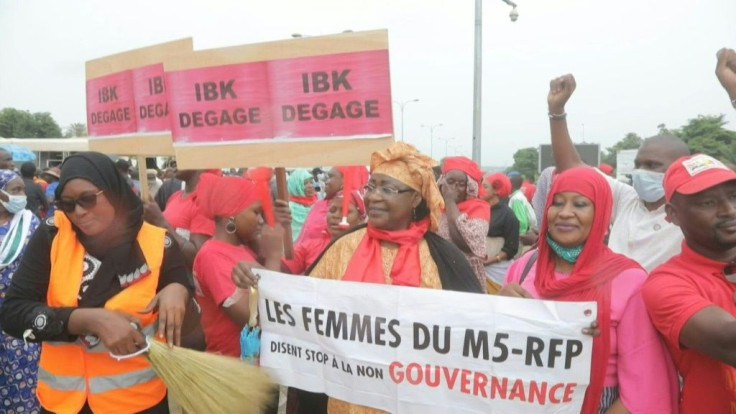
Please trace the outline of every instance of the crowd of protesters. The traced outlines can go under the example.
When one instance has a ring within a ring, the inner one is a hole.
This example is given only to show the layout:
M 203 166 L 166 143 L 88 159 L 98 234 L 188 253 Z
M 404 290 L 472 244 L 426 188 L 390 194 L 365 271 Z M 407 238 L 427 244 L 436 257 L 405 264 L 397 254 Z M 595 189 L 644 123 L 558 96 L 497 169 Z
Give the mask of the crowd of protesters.
M 157 334 L 170 344 L 238 357 L 240 333 L 250 320 L 249 289 L 257 285 L 259 267 L 307 277 L 562 301 L 595 301 L 598 306 L 597 321 L 582 332 L 594 336 L 590 378 L 581 413 L 732 413 L 736 396 L 736 172 L 710 156 L 691 153 L 681 139 L 666 134 L 648 138 L 637 152 L 631 186 L 615 179 L 610 165 L 585 166 L 568 135 L 565 106 L 577 87 L 573 75 L 552 79 L 547 97 L 554 166 L 544 170 L 535 185 L 516 172 L 487 173 L 465 156 L 447 157 L 439 164 L 406 142 L 366 155 L 366 165 L 291 170 L 287 179 L 288 198 L 275 194 L 271 169 L 259 168 L 239 170 L 180 170 L 173 161 L 160 170 L 132 169 L 128 161 L 89 151 L 70 156 L 60 166 L 40 171 L 29 161 L 16 168 L 10 153 L 0 148 L 0 411 L 9 413 L 170 412 L 166 389 L 142 356 L 115 363 L 105 351 L 128 355 L 140 349 L 147 335 Z M 288 394 L 288 410 L 293 413 L 371 413 L 380 411 L 292 388 Z M 718 52 L 716 75 L 736 109 L 736 51 L 724 49 Z M 147 174 L 149 200 L 142 200 L 139 174 Z M 284 256 L 284 239 L 293 242 L 293 255 Z

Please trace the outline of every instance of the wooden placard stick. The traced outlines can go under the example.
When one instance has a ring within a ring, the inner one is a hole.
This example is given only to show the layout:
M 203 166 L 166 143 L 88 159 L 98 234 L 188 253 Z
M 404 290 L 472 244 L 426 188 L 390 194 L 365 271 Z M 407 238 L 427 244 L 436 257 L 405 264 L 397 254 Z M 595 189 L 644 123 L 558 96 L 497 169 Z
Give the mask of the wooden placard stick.
M 140 194 L 141 200 L 145 203 L 149 201 L 150 196 L 149 191 L 147 171 L 146 164 L 146 157 L 147 156 L 143 155 L 136 156 L 137 161 L 137 165 L 139 180 L 141 188 Z
M 285 168 L 279 166 L 275 171 L 277 186 L 278 199 L 286 201 L 288 204 L 289 196 L 287 184 L 287 180 Z M 293 246 L 291 225 L 284 226 L 284 256 L 288 259 L 292 259 L 294 254 L 293 250 Z

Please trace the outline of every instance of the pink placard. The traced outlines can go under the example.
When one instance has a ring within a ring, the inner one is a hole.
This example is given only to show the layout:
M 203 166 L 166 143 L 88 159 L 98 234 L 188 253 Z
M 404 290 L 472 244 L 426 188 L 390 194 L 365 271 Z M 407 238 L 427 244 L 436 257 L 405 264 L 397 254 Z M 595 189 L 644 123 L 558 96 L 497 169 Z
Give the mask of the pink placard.
M 271 107 L 274 113 L 273 133 L 275 137 L 321 137 L 393 134 L 388 55 L 388 50 L 378 50 L 276 60 L 269 61 L 269 82 L 271 86 Z
M 163 63 L 159 63 L 134 69 L 132 73 L 135 101 L 137 121 L 137 132 L 143 132 L 170 131 L 168 96 L 166 92 L 166 86 Z
M 88 80 L 86 84 L 87 106 L 87 123 L 90 136 L 101 136 L 134 133 L 138 130 L 132 79 L 132 71 L 128 70 Z
M 272 136 L 272 122 L 269 104 L 269 91 L 266 72 L 267 67 L 265 62 L 258 62 L 176 71 L 166 73 L 166 82 L 169 92 L 171 132 L 175 143 L 209 143 L 268 138 Z

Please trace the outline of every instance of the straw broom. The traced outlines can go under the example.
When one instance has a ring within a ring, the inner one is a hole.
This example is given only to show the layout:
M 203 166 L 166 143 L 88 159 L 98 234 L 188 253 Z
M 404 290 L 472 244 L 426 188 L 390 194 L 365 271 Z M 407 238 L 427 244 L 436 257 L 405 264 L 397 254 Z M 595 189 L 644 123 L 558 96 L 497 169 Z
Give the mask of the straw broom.
M 257 367 L 248 365 L 236 358 L 196 351 L 174 346 L 170 349 L 166 344 L 149 338 L 150 348 L 146 355 L 156 373 L 166 385 L 171 396 L 187 414 L 234 413 L 252 414 L 261 413 L 273 396 L 273 387 L 267 375 Z

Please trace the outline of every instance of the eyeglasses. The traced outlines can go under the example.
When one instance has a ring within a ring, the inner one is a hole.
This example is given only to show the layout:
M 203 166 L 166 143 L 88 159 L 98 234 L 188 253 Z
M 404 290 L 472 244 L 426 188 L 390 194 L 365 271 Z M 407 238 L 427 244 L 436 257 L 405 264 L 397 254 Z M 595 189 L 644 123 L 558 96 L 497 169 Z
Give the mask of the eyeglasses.
M 405 189 L 401 190 L 390 187 L 382 186 L 377 186 L 368 184 L 363 187 L 366 196 L 367 195 L 373 192 L 380 191 L 380 194 L 385 197 L 391 197 L 401 193 L 410 192 L 415 190 L 411 189 Z
M 82 195 L 76 199 L 63 199 L 55 200 L 54 204 L 56 208 L 66 213 L 71 213 L 75 211 L 77 205 L 86 210 L 88 210 L 95 207 L 97 203 L 97 197 L 102 194 L 103 194 L 104 190 L 100 190 L 99 192 L 95 193 L 87 193 Z

